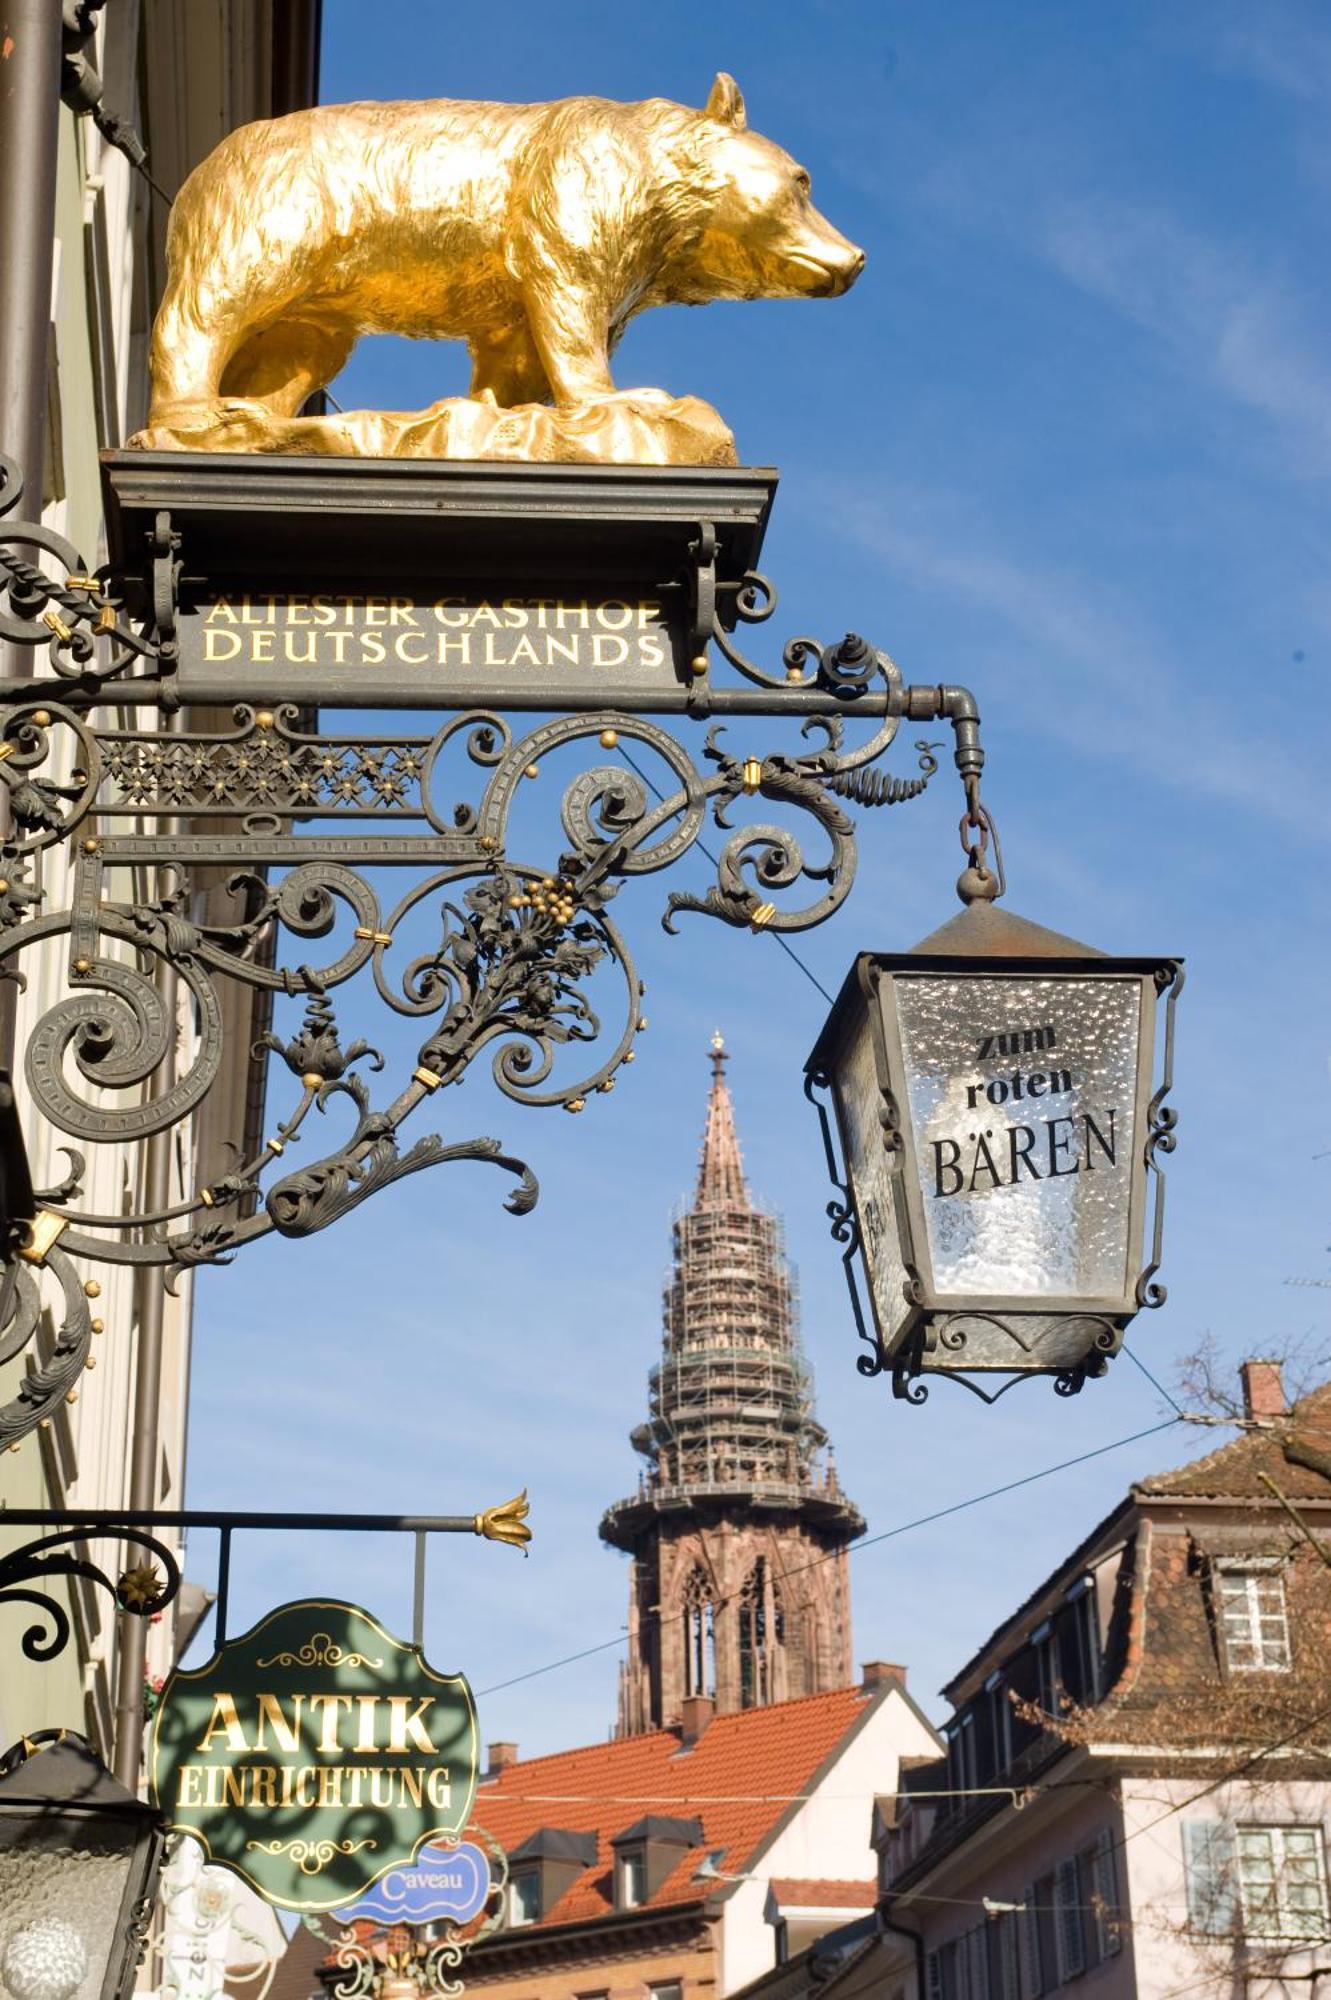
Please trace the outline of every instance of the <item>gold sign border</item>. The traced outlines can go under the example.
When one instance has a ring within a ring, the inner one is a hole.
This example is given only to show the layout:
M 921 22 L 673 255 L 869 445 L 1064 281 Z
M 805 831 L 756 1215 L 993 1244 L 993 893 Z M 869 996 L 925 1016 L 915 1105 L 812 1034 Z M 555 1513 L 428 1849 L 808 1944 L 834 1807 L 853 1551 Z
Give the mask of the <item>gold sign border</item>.
M 416 1655 L 423 1674 L 436 1684 L 459 1689 L 466 1701 L 475 1748 L 470 1770 L 466 1809 L 457 1828 L 429 1828 L 414 1845 L 409 1856 L 394 1855 L 364 1881 L 355 1896 L 364 1895 L 394 1867 L 411 1866 L 425 1845 L 437 1839 L 460 1839 L 472 1816 L 479 1776 L 479 1724 L 473 1692 L 464 1673 L 442 1674 L 426 1661 L 423 1647 L 399 1639 L 362 1607 L 345 1600 L 300 1599 L 276 1607 L 249 1629 L 215 1649 L 209 1660 L 195 1669 L 174 1668 L 165 1683 L 152 1728 L 149 1782 L 150 1798 L 165 1815 L 169 1810 L 161 1804 L 158 1776 L 161 1724 L 177 1683 L 204 1680 L 231 1649 L 257 1638 L 268 1625 L 294 1611 L 334 1611 L 349 1613 L 367 1622 L 394 1650 Z M 245 1868 L 225 1857 L 213 1855 L 207 1836 L 198 1827 L 182 1824 L 168 1815 L 165 1830 L 185 1835 L 202 1846 L 208 1862 L 238 1876 L 272 1908 L 326 1912 L 351 1901 L 344 1889 L 331 1899 L 293 1903 L 276 1903 Z

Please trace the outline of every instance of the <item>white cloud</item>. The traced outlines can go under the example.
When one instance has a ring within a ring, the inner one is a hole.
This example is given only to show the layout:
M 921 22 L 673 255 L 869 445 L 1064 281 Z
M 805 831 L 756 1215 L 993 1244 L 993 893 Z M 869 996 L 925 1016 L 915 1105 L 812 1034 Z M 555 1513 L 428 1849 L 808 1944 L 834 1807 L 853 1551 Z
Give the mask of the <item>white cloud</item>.
M 871 496 L 830 486 L 816 497 L 821 507 L 837 513 L 842 531 L 911 581 L 981 608 L 997 625 L 988 658 L 989 678 L 1001 685 L 1004 707 L 1085 757 L 1135 771 L 1178 791 L 1240 807 L 1302 837 L 1322 824 L 1318 756 L 1261 734 L 1246 718 L 1240 730 L 1232 702 L 1223 690 L 1208 697 L 1203 680 L 1188 686 L 1158 634 L 1099 581 L 1016 557 L 984 542 L 961 506 L 943 496 L 885 495 L 880 481 Z M 900 525 L 929 515 L 936 525 L 924 529 Z
M 1298 301 L 1286 285 L 1257 270 L 1234 244 L 1220 245 L 1162 211 L 1087 199 L 1054 205 L 1036 226 L 1035 244 L 1041 255 L 1067 280 L 1169 345 L 1185 366 L 1199 367 L 1213 386 L 1234 401 L 1271 419 L 1283 431 L 1293 466 L 1306 472 L 1331 470 L 1331 372 L 1325 360 L 1325 344 L 1311 338 Z
M 1245 4 L 1227 7 L 1207 16 L 1207 43 L 1218 67 L 1249 77 L 1306 103 L 1320 103 L 1331 97 L 1331 32 L 1310 23 L 1300 10 L 1265 0 L 1261 7 L 1256 6 Z

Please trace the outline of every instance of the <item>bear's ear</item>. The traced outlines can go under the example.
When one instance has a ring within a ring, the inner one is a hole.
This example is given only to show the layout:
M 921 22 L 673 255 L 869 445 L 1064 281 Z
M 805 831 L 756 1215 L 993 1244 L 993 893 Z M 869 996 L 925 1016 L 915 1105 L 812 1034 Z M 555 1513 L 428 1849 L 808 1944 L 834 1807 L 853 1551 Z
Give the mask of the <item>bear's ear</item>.
M 704 115 L 731 126 L 739 131 L 746 129 L 747 121 L 744 101 L 738 85 L 728 73 L 718 72 L 716 76 L 704 108 Z

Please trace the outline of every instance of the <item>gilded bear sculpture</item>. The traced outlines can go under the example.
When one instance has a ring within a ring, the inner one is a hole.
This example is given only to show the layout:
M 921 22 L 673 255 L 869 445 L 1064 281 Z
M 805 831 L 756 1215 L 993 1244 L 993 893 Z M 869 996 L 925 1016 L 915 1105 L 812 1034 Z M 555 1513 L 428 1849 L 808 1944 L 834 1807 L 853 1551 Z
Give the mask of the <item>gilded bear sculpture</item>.
M 733 437 L 715 411 L 697 398 L 615 388 L 609 358 L 630 319 L 654 304 L 840 295 L 856 280 L 865 259 L 811 204 L 809 175 L 777 145 L 748 129 L 743 99 L 732 77 L 719 74 L 701 111 L 658 99 L 626 104 L 588 96 L 532 106 L 446 100 L 319 107 L 236 130 L 189 177 L 171 210 L 168 282 L 153 332 L 149 426 L 133 442 L 146 447 L 671 463 L 734 462 Z M 362 333 L 465 339 L 473 361 L 470 393 L 417 413 L 368 412 L 301 417 L 306 400 L 335 377 Z

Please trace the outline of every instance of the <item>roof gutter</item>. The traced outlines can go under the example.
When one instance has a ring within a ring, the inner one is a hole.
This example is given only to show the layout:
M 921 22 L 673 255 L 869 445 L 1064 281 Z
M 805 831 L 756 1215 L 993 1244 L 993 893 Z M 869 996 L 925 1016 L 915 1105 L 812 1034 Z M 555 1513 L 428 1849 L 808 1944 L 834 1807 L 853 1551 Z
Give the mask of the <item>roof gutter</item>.
M 926 1989 L 925 1970 L 925 1947 L 922 1935 L 896 1923 L 886 1913 L 892 1906 L 890 1901 L 875 1913 L 879 1930 L 892 1933 L 910 1941 L 914 1949 L 916 1977 L 916 2000 L 925 2000 Z

